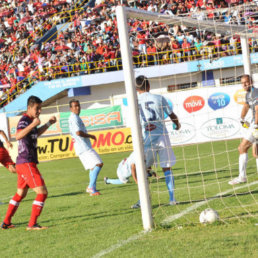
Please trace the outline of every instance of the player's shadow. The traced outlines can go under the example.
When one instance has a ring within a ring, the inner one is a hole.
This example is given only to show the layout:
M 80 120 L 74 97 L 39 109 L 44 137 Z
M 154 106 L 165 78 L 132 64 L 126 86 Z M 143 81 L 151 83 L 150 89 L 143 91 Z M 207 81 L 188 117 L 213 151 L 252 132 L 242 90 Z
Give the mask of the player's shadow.
M 69 196 L 73 196 L 83 194 L 85 193 L 83 191 L 79 191 L 77 192 L 73 192 L 65 193 L 57 195 L 50 195 L 49 194 L 48 199 L 55 198 L 64 197 Z
M 111 214 L 109 210 L 107 215 L 105 212 L 101 213 L 89 213 L 81 215 L 67 216 L 62 216 L 62 219 L 63 223 L 60 223 L 60 218 L 56 218 L 56 219 L 51 218 L 51 220 L 43 220 L 45 221 L 41 224 L 46 223 L 50 223 L 54 226 L 69 224 L 73 224 L 80 223 L 80 220 L 85 221 L 85 219 L 92 221 L 94 221 L 100 219 L 112 217 L 113 218 L 116 216 L 126 215 L 128 214 L 132 214 L 135 210 L 128 208 L 126 209 L 120 209 L 112 213 Z M 56 221 L 59 223 L 55 224 L 55 222 Z

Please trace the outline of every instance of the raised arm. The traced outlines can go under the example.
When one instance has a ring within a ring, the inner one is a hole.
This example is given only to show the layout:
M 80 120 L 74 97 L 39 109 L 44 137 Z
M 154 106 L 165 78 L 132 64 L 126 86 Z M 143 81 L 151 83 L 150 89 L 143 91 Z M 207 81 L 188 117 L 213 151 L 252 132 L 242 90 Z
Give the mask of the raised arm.
M 38 136 L 42 135 L 52 124 L 56 123 L 56 121 L 57 121 L 55 116 L 52 116 L 47 123 L 39 128 L 38 129 Z
M 31 124 L 28 125 L 28 126 L 23 129 L 17 130 L 15 137 L 16 137 L 16 140 L 19 140 L 23 138 L 28 134 L 29 134 L 32 129 L 40 124 L 40 119 L 37 117 L 36 119 L 35 117 Z

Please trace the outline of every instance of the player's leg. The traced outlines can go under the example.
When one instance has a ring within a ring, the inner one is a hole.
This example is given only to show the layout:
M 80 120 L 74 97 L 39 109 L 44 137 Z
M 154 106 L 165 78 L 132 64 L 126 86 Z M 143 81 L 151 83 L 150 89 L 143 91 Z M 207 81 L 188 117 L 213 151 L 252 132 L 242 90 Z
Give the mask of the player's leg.
M 90 180 L 87 190 L 86 188 L 86 192 L 90 193 L 91 196 L 97 195 L 101 194 L 96 190 L 96 184 L 99 173 L 103 166 L 103 163 L 100 157 L 94 149 L 91 149 L 79 155 L 79 157 L 85 169 L 86 170 L 90 169 L 90 171 L 89 176 Z
M 18 185 L 22 186 L 22 180 L 23 182 L 23 188 L 18 188 L 16 193 L 10 201 L 8 207 L 5 218 L 4 219 L 2 225 L 1 223 L 1 228 L 4 229 L 14 228 L 15 227 L 11 222 L 11 220 L 17 210 L 22 199 L 26 197 L 28 189 L 28 187 L 22 178 L 21 179 L 21 180 L 18 179 Z
M 253 156 L 256 160 L 257 174 L 258 172 L 258 144 L 256 140 L 255 143 L 253 145 L 252 152 Z
M 239 152 L 239 176 L 236 178 L 235 178 L 228 182 L 231 185 L 239 184 L 240 183 L 244 183 L 247 181 L 246 178 L 246 170 L 248 159 L 248 150 L 251 146 L 253 141 L 254 141 L 253 136 L 249 134 L 246 140 L 246 138 L 245 138 L 242 140 L 238 148 Z
M 43 227 L 37 224 L 37 220 L 41 213 L 43 209 L 45 202 L 45 201 L 47 198 L 48 193 L 47 189 L 45 185 L 41 185 L 43 186 L 39 186 L 32 189 L 36 193 L 36 197 L 34 201 L 33 202 L 30 220 L 28 224 L 27 230 L 36 230 L 47 229 L 47 227 Z
M 36 164 L 34 163 L 23 163 L 25 164 L 20 164 L 15 167 L 17 167 L 17 171 L 21 171 L 22 169 L 22 174 L 25 178 L 27 185 L 36 193 L 36 197 L 34 201 L 33 200 L 31 215 L 30 220 L 26 229 L 27 230 L 39 230 L 48 228 L 46 227 L 41 227 L 41 226 L 37 224 L 37 220 L 41 213 L 43 209 L 45 201 L 47 197 L 48 193 L 44 180 L 38 169 Z
M 174 195 L 174 191 L 175 187 L 174 178 L 171 167 L 175 164 L 176 160 L 176 158 L 172 149 L 171 146 L 169 138 L 167 135 L 162 135 L 160 138 L 159 143 L 159 147 L 158 151 L 160 166 L 164 172 L 165 180 L 169 195 L 169 203 L 170 205 L 174 205 L 176 204 L 176 200 Z
M 124 184 L 119 178 L 115 179 L 111 179 L 107 177 L 104 177 L 104 180 L 105 184 L 113 184 L 117 185 Z

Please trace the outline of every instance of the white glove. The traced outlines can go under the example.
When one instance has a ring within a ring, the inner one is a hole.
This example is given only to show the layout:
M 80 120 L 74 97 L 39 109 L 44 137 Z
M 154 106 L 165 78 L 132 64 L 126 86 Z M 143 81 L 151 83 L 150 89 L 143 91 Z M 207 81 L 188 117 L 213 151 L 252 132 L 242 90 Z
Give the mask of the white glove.
M 249 128 L 250 124 L 249 122 L 243 119 L 241 119 L 240 122 L 243 128 L 244 127 L 245 128 Z
M 252 134 L 253 134 L 254 138 L 257 139 L 258 139 L 258 126 L 255 126 L 255 127 Z

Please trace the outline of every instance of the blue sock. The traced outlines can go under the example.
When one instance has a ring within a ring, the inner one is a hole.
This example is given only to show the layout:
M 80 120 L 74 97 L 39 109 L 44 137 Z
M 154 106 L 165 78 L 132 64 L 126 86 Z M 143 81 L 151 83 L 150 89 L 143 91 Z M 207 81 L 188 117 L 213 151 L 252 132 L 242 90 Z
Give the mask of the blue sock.
M 171 170 L 168 170 L 164 172 L 166 184 L 168 189 L 169 195 L 169 200 L 171 201 L 175 201 L 174 194 L 174 178 L 172 174 Z
M 123 184 L 122 180 L 121 182 L 120 179 L 109 179 L 109 178 L 105 181 L 109 184 L 115 184 L 120 185 L 118 184 Z
M 96 183 L 98 175 L 102 167 L 96 166 L 91 170 L 90 169 L 90 173 L 89 175 L 90 179 L 89 188 L 93 188 L 96 189 Z

